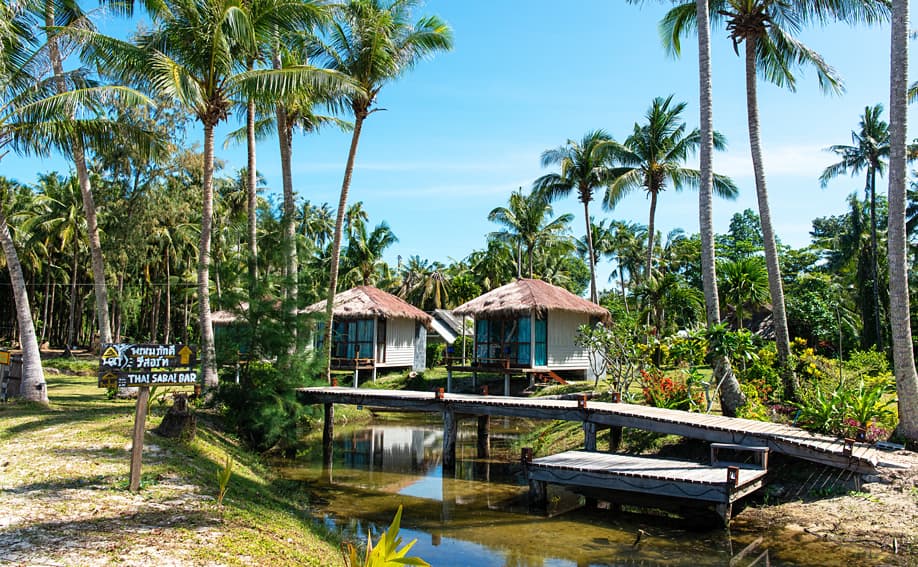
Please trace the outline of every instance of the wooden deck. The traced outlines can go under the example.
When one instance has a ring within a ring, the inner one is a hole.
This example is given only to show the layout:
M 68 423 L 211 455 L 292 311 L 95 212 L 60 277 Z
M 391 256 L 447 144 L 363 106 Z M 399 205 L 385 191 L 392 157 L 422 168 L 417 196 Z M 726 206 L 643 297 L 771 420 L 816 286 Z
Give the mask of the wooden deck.
M 526 473 L 534 494 L 544 499 L 545 489 L 532 483 L 547 483 L 596 488 L 606 491 L 630 492 L 685 501 L 702 502 L 712 506 L 725 522 L 729 522 L 733 502 L 762 487 L 766 473 L 762 468 L 741 465 L 729 466 L 712 466 L 687 461 L 642 457 L 619 454 L 578 451 L 570 451 L 536 459 L 526 465 Z M 736 475 L 735 480 L 727 477 L 731 472 Z
M 577 421 L 596 427 L 629 427 L 665 434 L 672 434 L 714 442 L 766 447 L 774 452 L 861 473 L 875 473 L 879 458 L 877 451 L 862 442 L 847 448 L 843 439 L 813 434 L 792 426 L 757 421 L 620 403 L 497 396 L 483 396 L 398 390 L 383 390 L 325 387 L 299 389 L 299 394 L 303 402 L 313 403 L 362 405 L 406 411 L 423 411 L 475 416 L 504 416 L 537 419 Z

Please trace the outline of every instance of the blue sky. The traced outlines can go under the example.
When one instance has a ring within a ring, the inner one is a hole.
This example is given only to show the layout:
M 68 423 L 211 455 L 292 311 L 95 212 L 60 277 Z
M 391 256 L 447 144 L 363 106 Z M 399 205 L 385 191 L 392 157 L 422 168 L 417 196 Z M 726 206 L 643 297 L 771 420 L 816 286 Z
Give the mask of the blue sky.
M 561 3 L 542 0 L 485 2 L 429 0 L 417 13 L 442 16 L 454 29 L 455 49 L 423 63 L 381 91 L 378 105 L 386 111 L 373 114 L 363 128 L 349 202 L 363 201 L 373 224 L 386 220 L 399 239 L 386 256 L 390 262 L 413 255 L 448 263 L 484 246 L 487 233 L 497 228 L 485 218 L 492 208 L 506 204 L 509 193 L 547 172 L 539 166 L 540 153 L 601 127 L 622 141 L 658 95 L 688 103 L 684 117 L 690 128 L 698 125 L 697 45 L 693 37 L 685 42 L 680 60 L 665 55 L 656 28 L 665 8 L 649 1 L 641 7 L 609 0 L 580 0 Z M 800 37 L 840 72 L 847 88 L 842 96 L 821 94 L 812 70 L 800 72 L 796 94 L 759 82 L 761 131 L 772 214 L 778 238 L 794 247 L 808 244 L 812 218 L 844 212 L 846 195 L 863 189 L 863 178 L 838 179 L 822 190 L 816 178 L 834 156 L 822 150 L 829 145 L 848 143 L 865 106 L 881 102 L 888 108 L 889 27 L 833 27 L 807 31 Z M 729 150 L 715 155 L 715 170 L 733 177 L 741 191 L 737 201 L 715 201 L 715 231 L 726 232 L 732 214 L 756 206 L 747 135 L 743 65 L 722 28 L 712 30 L 715 128 L 727 137 Z M 316 203 L 337 203 L 350 135 L 329 130 L 294 140 L 294 181 L 298 196 Z M 698 231 L 696 193 L 669 191 L 661 195 L 656 222 L 663 234 L 677 226 L 690 234 Z M 590 209 L 597 220 L 607 217 L 646 224 L 649 204 L 643 193 L 634 192 L 609 213 L 593 202 Z M 5 161 L 5 175 L 30 183 L 38 172 L 69 167 L 58 158 L 42 162 L 9 156 Z M 258 169 L 279 194 L 281 183 L 276 139 L 258 146 Z M 555 205 L 556 212 L 573 212 L 575 234 L 584 234 L 582 208 L 573 196 Z M 218 157 L 227 161 L 230 173 L 245 164 L 244 147 L 224 149 L 218 145 Z M 102 21 L 103 29 L 124 29 L 125 22 Z M 611 266 L 600 267 L 600 287 L 604 287 Z M 240 125 L 232 118 L 218 136 Z

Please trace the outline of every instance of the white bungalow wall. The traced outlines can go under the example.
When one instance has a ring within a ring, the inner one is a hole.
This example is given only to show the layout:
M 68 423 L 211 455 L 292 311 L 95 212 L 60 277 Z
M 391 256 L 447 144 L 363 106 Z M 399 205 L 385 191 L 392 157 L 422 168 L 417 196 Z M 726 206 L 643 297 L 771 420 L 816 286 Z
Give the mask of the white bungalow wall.
M 550 311 L 548 315 L 547 332 L 547 341 L 548 367 L 554 370 L 588 369 L 590 367 L 588 350 L 575 344 L 575 339 L 580 325 L 589 324 L 589 315 L 560 311 Z
M 376 367 L 413 367 L 415 359 L 415 332 L 416 322 L 409 319 L 388 319 L 386 327 L 386 355 L 384 361 L 377 361 Z

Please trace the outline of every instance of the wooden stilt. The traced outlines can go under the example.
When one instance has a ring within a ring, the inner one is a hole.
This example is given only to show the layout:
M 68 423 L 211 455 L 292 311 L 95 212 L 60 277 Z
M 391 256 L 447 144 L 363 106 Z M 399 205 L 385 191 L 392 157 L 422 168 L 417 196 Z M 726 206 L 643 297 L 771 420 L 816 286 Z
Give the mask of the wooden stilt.
M 443 412 L 444 428 L 443 445 L 442 458 L 444 474 L 448 474 L 452 475 L 455 471 L 455 465 L 456 455 L 455 455 L 458 424 L 455 414 L 451 408 L 445 408 Z
M 591 422 L 583 422 L 584 438 L 584 451 L 596 451 L 597 446 L 596 441 L 596 424 Z
M 452 370 L 448 368 L 447 373 L 447 382 L 446 389 L 447 393 L 451 393 L 452 391 Z
M 330 470 L 332 465 L 333 453 L 334 417 L 334 405 L 331 403 L 324 403 L 323 445 L 323 469 Z
M 547 508 L 547 484 L 545 481 L 529 480 L 529 502 L 530 510 L 534 512 L 545 512 Z
M 623 427 L 619 426 L 611 426 L 609 434 L 609 448 L 610 452 L 617 452 L 621 447 L 622 438 L 623 432 Z
M 511 395 L 510 388 L 510 376 L 507 372 L 504 375 L 504 394 L 505 396 L 509 396 Z
M 485 415 L 477 417 L 477 454 L 478 458 L 490 458 L 490 436 L 489 432 L 490 424 L 490 416 Z

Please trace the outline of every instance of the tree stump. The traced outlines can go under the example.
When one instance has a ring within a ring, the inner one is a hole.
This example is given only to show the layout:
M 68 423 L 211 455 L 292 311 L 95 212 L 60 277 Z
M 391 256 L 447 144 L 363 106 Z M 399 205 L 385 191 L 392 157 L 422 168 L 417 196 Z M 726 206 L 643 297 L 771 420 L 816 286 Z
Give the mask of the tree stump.
M 188 398 L 187 394 L 177 393 L 173 395 L 173 404 L 169 409 L 160 424 L 153 432 L 161 436 L 171 438 L 179 438 L 185 440 L 189 440 L 194 438 L 196 431 L 196 417 L 192 410 L 188 407 Z

